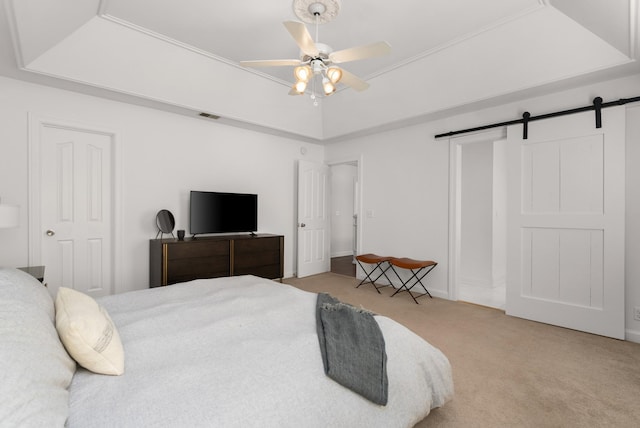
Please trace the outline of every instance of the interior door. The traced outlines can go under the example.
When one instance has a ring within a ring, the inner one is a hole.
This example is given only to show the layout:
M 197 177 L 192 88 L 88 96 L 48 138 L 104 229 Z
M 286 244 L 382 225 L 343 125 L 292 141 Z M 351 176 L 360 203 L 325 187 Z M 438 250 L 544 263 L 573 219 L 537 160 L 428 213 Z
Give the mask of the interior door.
M 330 271 L 330 223 L 327 204 L 329 200 L 328 194 L 329 188 L 329 168 L 325 164 L 300 160 L 298 166 L 298 229 L 297 277 L 302 277 Z
M 112 287 L 112 207 L 111 203 L 112 139 L 109 135 L 55 126 L 42 126 L 41 131 L 41 167 L 40 208 L 41 262 L 45 267 L 46 282 L 54 295 L 60 286 L 72 288 L 94 296 L 110 295 Z
M 528 140 L 522 140 L 522 125 L 516 125 L 508 128 L 508 209 L 507 314 L 542 322 L 620 339 L 624 339 L 624 259 L 625 161 L 624 154 L 625 112 L 622 106 L 602 110 L 602 129 L 596 129 L 593 111 L 529 123 Z

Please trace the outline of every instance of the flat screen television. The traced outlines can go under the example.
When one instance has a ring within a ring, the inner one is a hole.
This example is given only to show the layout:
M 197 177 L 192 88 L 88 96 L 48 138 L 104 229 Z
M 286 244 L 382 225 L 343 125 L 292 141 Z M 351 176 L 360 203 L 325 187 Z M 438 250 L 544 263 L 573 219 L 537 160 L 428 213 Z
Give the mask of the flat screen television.
M 257 194 L 211 192 L 203 191 L 190 191 L 190 231 L 192 235 L 214 233 L 249 232 L 257 232 Z

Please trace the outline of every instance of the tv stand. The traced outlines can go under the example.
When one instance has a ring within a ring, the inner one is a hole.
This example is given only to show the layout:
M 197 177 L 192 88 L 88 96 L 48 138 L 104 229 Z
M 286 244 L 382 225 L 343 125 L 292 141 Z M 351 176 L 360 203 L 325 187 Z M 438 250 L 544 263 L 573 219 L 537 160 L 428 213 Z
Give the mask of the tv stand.
M 185 238 L 182 242 L 175 239 L 150 239 L 150 287 L 163 286 L 195 279 L 221 277 L 250 274 L 270 279 L 283 279 L 283 273 L 284 237 L 280 235 L 262 234 L 255 234 L 204 236 Z

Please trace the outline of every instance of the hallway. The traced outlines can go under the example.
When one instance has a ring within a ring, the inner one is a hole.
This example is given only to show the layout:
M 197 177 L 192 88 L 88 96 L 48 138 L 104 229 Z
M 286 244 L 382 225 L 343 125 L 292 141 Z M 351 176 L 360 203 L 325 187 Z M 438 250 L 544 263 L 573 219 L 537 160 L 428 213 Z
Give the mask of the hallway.
M 349 255 L 350 256 L 335 257 L 331 259 L 331 272 L 347 276 L 355 277 L 356 273 L 356 266 L 353 260 L 353 256 Z

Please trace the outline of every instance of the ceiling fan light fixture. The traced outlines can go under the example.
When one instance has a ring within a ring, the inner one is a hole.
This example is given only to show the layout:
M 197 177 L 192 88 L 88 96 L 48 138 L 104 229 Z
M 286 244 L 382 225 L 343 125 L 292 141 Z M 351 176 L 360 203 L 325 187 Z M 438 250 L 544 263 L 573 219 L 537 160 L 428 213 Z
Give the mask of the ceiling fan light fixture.
M 338 83 L 342 77 L 342 73 L 343 74 L 341 69 L 337 67 L 329 67 L 326 71 L 326 75 L 329 80 L 334 84 Z
M 316 96 L 321 96 L 323 92 L 326 97 L 335 93 L 339 82 L 359 92 L 369 88 L 369 83 L 335 65 L 347 62 L 385 55 L 389 53 L 391 48 L 387 42 L 381 42 L 334 51 L 330 46 L 318 41 L 319 25 L 332 21 L 337 15 L 341 7 L 341 0 L 292 0 L 295 14 L 301 21 L 288 21 L 282 22 L 301 51 L 298 59 L 265 60 L 253 61 L 241 61 L 240 66 L 248 67 L 294 66 L 293 73 L 295 77 L 295 82 L 290 90 L 288 95 L 302 95 L 308 90 L 314 105 L 318 105 Z M 315 24 L 315 38 L 311 36 L 306 24 Z M 323 91 L 316 91 L 321 83 Z
M 307 65 L 302 65 L 304 66 L 299 66 L 294 69 L 294 74 L 297 80 L 300 81 L 304 82 L 308 82 L 312 74 L 312 72 L 311 67 Z

